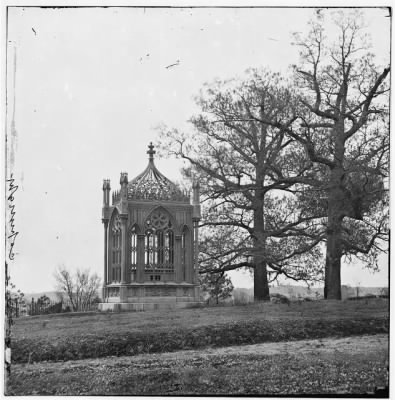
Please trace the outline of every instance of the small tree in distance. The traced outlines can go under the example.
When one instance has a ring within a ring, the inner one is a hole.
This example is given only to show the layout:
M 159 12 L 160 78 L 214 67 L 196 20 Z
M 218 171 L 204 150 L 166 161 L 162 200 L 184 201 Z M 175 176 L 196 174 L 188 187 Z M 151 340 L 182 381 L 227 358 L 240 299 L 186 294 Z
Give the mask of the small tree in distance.
M 208 273 L 200 275 L 200 283 L 202 290 L 210 295 L 210 299 L 214 299 L 217 305 L 220 299 L 225 299 L 231 296 L 233 289 L 233 285 L 230 278 L 222 272 L 220 273 Z
M 87 306 L 97 299 L 97 292 L 100 286 L 101 280 L 97 273 L 91 274 L 89 269 L 81 270 L 78 269 L 74 276 L 70 272 L 65 266 L 60 266 L 55 272 L 54 276 L 57 283 L 57 288 L 59 291 L 62 299 L 67 299 L 70 301 L 73 311 L 78 311 L 85 310 Z

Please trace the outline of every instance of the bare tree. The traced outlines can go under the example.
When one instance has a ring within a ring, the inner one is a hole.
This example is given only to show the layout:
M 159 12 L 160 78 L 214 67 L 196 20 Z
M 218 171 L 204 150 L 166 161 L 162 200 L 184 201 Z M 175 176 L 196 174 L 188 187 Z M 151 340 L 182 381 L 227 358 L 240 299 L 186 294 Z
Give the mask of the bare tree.
M 300 90 L 300 109 L 290 118 L 277 120 L 273 125 L 303 145 L 306 153 L 313 164 L 321 169 L 321 182 L 312 186 L 307 196 L 314 196 L 313 191 L 325 202 L 326 214 L 326 236 L 325 299 L 341 299 L 341 259 L 344 254 L 373 255 L 382 250 L 380 243 L 388 233 L 387 218 L 386 179 L 388 175 L 389 137 L 388 108 L 388 88 L 386 82 L 390 67 L 381 68 L 375 65 L 373 55 L 369 50 L 363 30 L 363 18 L 359 11 L 332 13 L 333 21 L 338 30 L 338 37 L 331 43 L 325 36 L 325 11 L 319 10 L 315 19 L 310 21 L 310 31 L 306 37 L 295 35 L 295 44 L 300 47 L 301 62 L 295 69 L 296 82 Z M 268 119 L 264 120 L 268 123 L 273 123 Z
M 60 266 L 55 272 L 54 276 L 57 283 L 57 288 L 63 297 L 67 298 L 70 302 L 74 311 L 85 310 L 89 304 L 91 304 L 97 297 L 97 292 L 100 286 L 101 279 L 96 273 L 92 275 L 88 269 L 82 271 L 78 269 L 74 276 L 70 272 L 66 267 Z
M 254 296 L 256 300 L 269 300 L 268 271 L 274 279 L 281 275 L 298 280 L 319 277 L 320 264 L 317 260 L 320 255 L 318 244 L 322 239 L 322 233 L 313 221 L 318 217 L 307 210 L 299 208 L 293 190 L 295 185 L 305 183 L 311 184 L 315 182 L 311 161 L 307 159 L 299 142 L 287 136 L 282 128 L 273 127 L 273 121 L 290 118 L 295 112 L 294 95 L 278 75 L 267 71 L 249 70 L 244 80 L 216 81 L 205 86 L 197 100 L 202 112 L 191 119 L 192 130 L 188 133 L 162 127 L 162 148 L 170 155 L 174 155 L 187 161 L 188 165 L 184 170 L 185 176 L 198 175 L 201 184 L 204 216 L 202 225 L 204 241 L 202 247 L 201 272 L 221 272 L 243 267 L 253 268 L 254 274 Z

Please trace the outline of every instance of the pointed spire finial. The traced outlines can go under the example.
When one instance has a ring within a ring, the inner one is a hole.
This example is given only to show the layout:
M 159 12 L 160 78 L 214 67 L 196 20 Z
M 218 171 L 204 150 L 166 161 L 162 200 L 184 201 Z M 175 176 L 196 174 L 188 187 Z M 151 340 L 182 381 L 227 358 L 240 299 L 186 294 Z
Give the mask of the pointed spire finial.
M 128 183 L 128 173 L 126 172 L 121 172 L 120 177 L 120 184 L 123 185 L 127 185 Z
M 149 161 L 153 161 L 153 157 L 156 152 L 155 150 L 154 152 L 154 146 L 151 141 L 150 143 L 149 147 L 149 151 L 148 149 L 147 154 L 149 154 Z
M 198 189 L 200 188 L 200 184 L 198 179 L 194 176 L 193 177 L 192 184 L 192 188 L 194 189 Z

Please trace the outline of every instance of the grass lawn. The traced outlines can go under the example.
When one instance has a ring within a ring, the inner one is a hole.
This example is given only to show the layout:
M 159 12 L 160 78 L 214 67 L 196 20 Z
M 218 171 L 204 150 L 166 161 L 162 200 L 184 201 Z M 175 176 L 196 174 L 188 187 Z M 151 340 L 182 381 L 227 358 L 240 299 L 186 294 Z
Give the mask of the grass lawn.
M 72 313 L 62 314 L 53 314 L 31 317 L 25 317 L 17 319 L 13 331 L 15 338 L 27 337 L 32 338 L 36 337 L 40 338 L 44 335 L 48 338 L 58 338 L 64 336 L 77 335 L 102 332 L 103 334 L 137 332 L 147 331 L 151 329 L 196 328 L 209 325 L 217 325 L 241 321 L 250 321 L 294 319 L 356 319 L 376 317 L 389 317 L 388 299 L 379 298 L 355 301 L 316 301 L 297 303 L 293 303 L 289 306 L 285 304 L 262 303 L 228 307 L 207 307 L 192 309 L 183 309 L 163 311 L 132 312 L 116 313 L 80 313 L 76 315 Z
M 295 303 L 289 305 L 264 303 L 233 307 L 215 307 L 153 312 L 62 314 L 18 318 L 12 332 L 12 373 L 6 387 L 9 395 L 79 395 L 123 394 L 128 395 L 222 395 L 357 394 L 372 392 L 375 386 L 387 385 L 389 309 L 387 299 L 366 299 L 357 301 L 322 301 Z
M 10 380 L 7 386 L 9 395 L 193 395 L 337 395 L 362 395 L 373 391 L 375 386 L 383 386 L 388 384 L 386 365 L 388 361 L 388 335 L 380 334 L 336 339 L 332 338 L 261 344 L 183 351 L 169 353 L 116 357 L 51 363 L 20 364 L 14 365 Z
M 143 353 L 156 353 L 208 347 L 219 347 L 246 344 L 368 334 L 388 333 L 388 299 L 370 299 L 359 301 L 319 301 L 288 305 L 263 303 L 234 307 L 213 307 L 167 311 L 123 313 L 58 314 L 35 317 L 25 317 L 17 319 L 12 334 L 12 358 L 14 363 L 27 363 L 43 361 L 63 361 L 112 356 L 135 355 Z

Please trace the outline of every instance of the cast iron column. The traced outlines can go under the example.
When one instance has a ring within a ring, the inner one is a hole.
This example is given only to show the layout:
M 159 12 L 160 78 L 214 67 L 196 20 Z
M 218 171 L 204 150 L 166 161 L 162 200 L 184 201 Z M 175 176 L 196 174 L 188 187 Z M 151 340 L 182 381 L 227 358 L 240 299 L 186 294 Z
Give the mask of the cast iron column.
M 104 269 L 103 282 L 103 286 L 106 286 L 108 282 L 108 220 L 104 220 L 106 221 L 103 221 L 104 225 Z
M 121 251 L 121 284 L 126 284 L 127 282 L 127 272 L 128 268 L 127 261 L 127 249 L 128 247 L 126 229 L 127 231 L 126 223 L 127 225 L 127 215 L 120 215 L 121 221 L 121 242 L 122 246 Z
M 193 279 L 193 283 L 198 283 L 198 270 L 199 266 L 198 264 L 199 246 L 198 231 L 198 227 L 199 221 L 195 220 L 194 219 L 193 226 L 194 230 L 193 247 L 193 266 L 194 270 Z
M 110 184 L 110 180 L 106 179 L 103 182 L 103 200 L 102 217 L 102 221 L 104 225 L 104 268 L 103 283 L 102 298 L 104 302 L 107 296 L 107 291 L 106 286 L 109 282 L 108 261 L 108 236 L 110 211 L 109 210 L 109 200 Z
M 182 249 L 181 242 L 182 236 L 180 235 L 175 235 L 174 248 L 174 266 L 175 278 L 175 282 L 179 283 L 183 280 L 182 277 L 183 277 L 182 270 L 183 267 L 182 262 L 182 257 L 181 253 Z
M 145 235 L 143 234 L 138 234 L 137 237 L 137 275 L 136 279 L 138 283 L 143 283 L 144 281 L 145 265 L 145 251 L 144 247 Z

